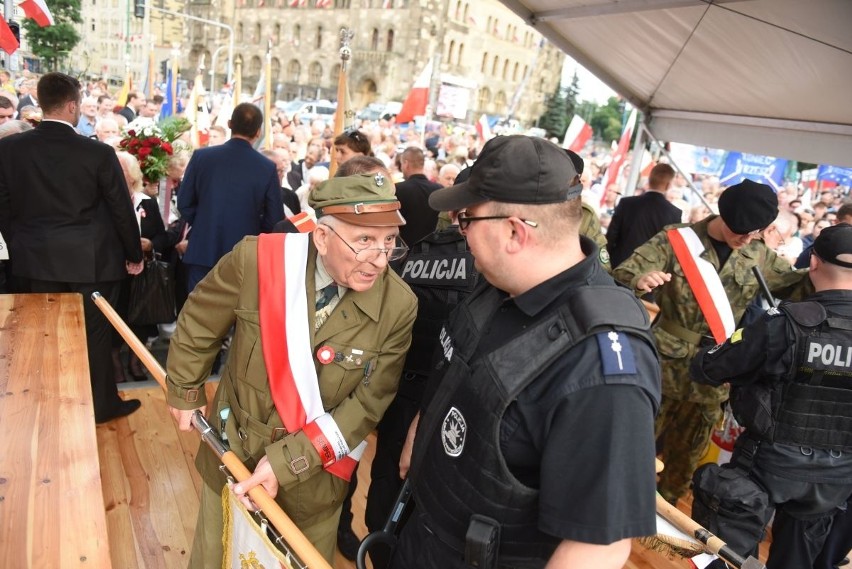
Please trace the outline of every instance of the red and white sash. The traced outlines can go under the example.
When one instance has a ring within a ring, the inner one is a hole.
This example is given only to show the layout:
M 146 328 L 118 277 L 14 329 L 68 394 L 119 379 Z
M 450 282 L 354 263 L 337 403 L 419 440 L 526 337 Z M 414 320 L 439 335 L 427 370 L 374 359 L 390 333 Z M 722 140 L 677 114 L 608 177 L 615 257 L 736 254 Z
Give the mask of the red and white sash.
M 348 481 L 366 447 L 366 440 L 362 442 L 351 452 L 343 434 L 330 414 L 324 411 L 320 394 L 311 341 L 312 334 L 309 325 L 315 321 L 307 307 L 306 274 L 310 234 L 304 233 L 295 234 L 273 233 L 259 235 L 258 242 L 259 312 L 262 348 L 273 402 L 287 431 L 291 433 L 303 431 L 311 441 L 327 471 Z
M 711 333 L 718 344 L 723 342 L 735 331 L 735 323 L 729 300 L 716 270 L 711 263 L 700 257 L 705 248 L 700 239 L 691 227 L 668 229 L 667 234 L 675 255 L 683 270 L 689 285 L 708 324 Z

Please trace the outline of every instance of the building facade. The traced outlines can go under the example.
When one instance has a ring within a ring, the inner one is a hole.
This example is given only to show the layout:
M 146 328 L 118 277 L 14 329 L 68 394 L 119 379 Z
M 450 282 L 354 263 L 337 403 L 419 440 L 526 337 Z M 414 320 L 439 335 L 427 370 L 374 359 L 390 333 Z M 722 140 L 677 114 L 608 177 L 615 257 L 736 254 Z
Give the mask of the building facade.
M 546 97 L 551 95 L 560 81 L 564 55 L 497 0 L 189 0 L 185 8 L 175 8 L 196 18 L 220 22 L 231 29 L 208 25 L 202 21 L 184 20 L 181 39 L 159 35 L 158 40 L 167 53 L 171 43 L 180 43 L 182 78 L 193 78 L 203 56 L 206 80 L 221 88 L 228 78 L 228 45 L 233 34 L 235 58 L 241 58 L 242 92 L 252 92 L 264 66 L 267 47 L 271 43 L 271 87 L 275 100 L 310 99 L 336 99 L 339 68 L 339 29 L 346 27 L 354 33 L 349 71 L 349 89 L 356 111 L 373 102 L 402 101 L 430 60 L 434 63 L 431 83 L 438 118 L 453 118 L 463 122 L 475 122 L 482 113 L 515 119 L 530 125 L 544 110 Z M 145 54 L 132 43 L 131 70 L 143 81 L 145 68 Z M 123 68 L 122 53 L 110 43 L 104 66 Z M 133 0 L 82 0 L 87 3 L 125 3 Z

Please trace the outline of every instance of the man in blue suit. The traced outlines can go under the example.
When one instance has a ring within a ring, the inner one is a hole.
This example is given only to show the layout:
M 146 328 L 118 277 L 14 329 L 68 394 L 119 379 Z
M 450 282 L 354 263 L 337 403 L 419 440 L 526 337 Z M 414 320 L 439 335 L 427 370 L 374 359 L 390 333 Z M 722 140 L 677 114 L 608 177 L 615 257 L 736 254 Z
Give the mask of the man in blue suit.
M 277 222 L 283 219 L 284 213 L 280 190 L 280 182 L 274 163 L 253 149 L 253 143 L 259 138 L 263 117 L 259 108 L 250 103 L 242 103 L 235 108 L 229 123 L 232 133 L 231 139 L 224 144 L 195 151 L 187 167 L 178 197 L 178 210 L 191 227 L 188 246 L 183 259 L 188 271 L 188 292 L 192 291 L 223 255 L 231 251 L 234 245 L 246 236 L 269 232 Z

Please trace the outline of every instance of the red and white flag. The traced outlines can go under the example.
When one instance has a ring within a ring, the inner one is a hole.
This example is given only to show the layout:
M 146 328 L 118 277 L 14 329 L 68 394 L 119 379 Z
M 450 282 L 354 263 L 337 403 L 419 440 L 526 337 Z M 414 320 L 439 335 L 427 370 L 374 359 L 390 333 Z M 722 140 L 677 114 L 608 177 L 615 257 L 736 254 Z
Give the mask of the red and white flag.
M 475 126 L 477 132 L 480 139 L 483 144 L 494 137 L 490 127 L 487 116 L 488 115 L 482 114 Z
M 332 4 L 332 0 L 316 0 L 316 8 L 326 8 L 331 7 Z
M 403 124 L 414 120 L 414 116 L 425 115 L 429 99 L 429 89 L 432 73 L 432 62 L 431 58 L 416 80 L 411 90 L 403 103 L 402 107 L 395 120 L 397 124 Z
M 19 43 L 4 18 L 0 15 L 0 46 L 6 53 L 10 55 L 16 51 L 19 47 Z
M 578 153 L 583 149 L 593 133 L 592 127 L 585 122 L 580 116 L 575 114 L 572 119 L 566 131 L 562 146 L 564 148 L 572 151 Z
M 36 21 L 40 27 L 44 27 L 54 25 L 54 19 L 44 0 L 26 0 L 19 5 L 24 10 L 25 16 Z
M 608 167 L 605 172 L 600 185 L 603 189 L 601 201 L 601 205 L 603 205 L 607 189 L 609 185 L 618 181 L 618 176 L 629 151 L 629 147 L 637 117 L 637 111 L 634 107 L 625 125 L 616 150 Z
M 383 6 L 382 4 L 383 9 L 389 9 L 393 7 L 393 0 L 383 0 Z

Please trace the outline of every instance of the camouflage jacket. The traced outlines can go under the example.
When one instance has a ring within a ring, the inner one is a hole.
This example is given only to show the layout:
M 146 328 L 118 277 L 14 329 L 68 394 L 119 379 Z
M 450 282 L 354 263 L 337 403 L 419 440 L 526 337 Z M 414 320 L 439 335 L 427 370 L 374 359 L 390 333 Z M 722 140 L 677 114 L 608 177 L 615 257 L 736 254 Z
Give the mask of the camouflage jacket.
M 662 362 L 664 395 L 674 399 L 705 403 L 721 402 L 728 398 L 728 386 L 714 387 L 697 384 L 689 380 L 688 367 L 701 342 L 712 342 L 708 325 L 688 284 L 682 268 L 676 258 L 666 233 L 667 229 L 688 226 L 686 223 L 666 227 L 639 248 L 613 271 L 613 278 L 634 289 L 639 278 L 650 271 L 662 271 L 671 274 L 671 280 L 653 291 L 660 307 L 660 316 L 655 323 L 654 334 Z M 750 302 L 760 293 L 758 282 L 751 267 L 759 266 L 770 289 L 777 298 L 796 299 L 810 291 L 810 280 L 806 278 L 807 270 L 793 270 L 788 261 L 779 257 L 760 240 L 755 240 L 741 249 L 732 251 L 728 260 L 720 270 L 718 257 L 707 232 L 707 226 L 716 216 L 712 215 L 691 226 L 706 249 L 700 256 L 716 268 L 730 303 L 735 322 L 739 322 Z
M 582 201 L 582 216 L 579 229 L 579 234 L 585 236 L 594 241 L 598 248 L 598 259 L 600 263 L 607 272 L 611 274 L 611 269 L 608 252 L 606 247 L 607 243 L 606 238 L 602 231 L 599 218 L 593 207 Z

